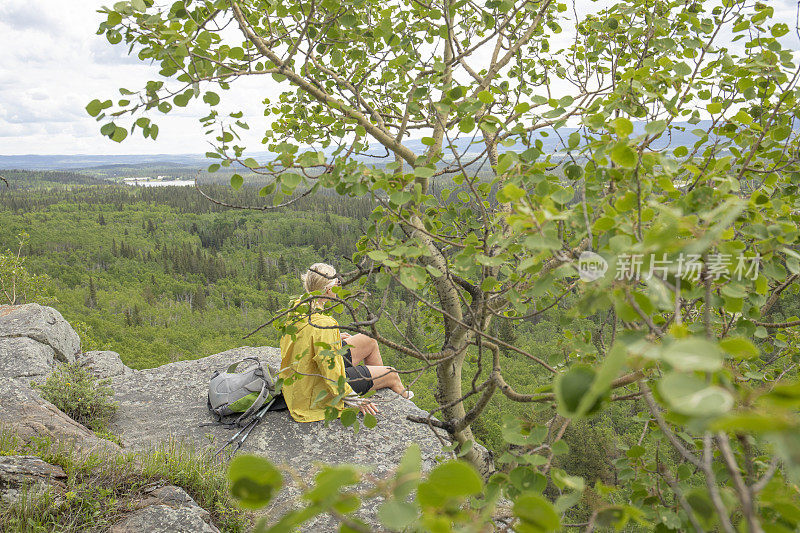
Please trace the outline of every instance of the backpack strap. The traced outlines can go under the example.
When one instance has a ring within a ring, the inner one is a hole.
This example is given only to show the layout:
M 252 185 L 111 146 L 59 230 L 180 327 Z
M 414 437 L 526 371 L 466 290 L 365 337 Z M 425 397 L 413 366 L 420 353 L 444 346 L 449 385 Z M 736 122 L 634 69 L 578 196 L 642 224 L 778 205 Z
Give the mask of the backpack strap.
M 250 406 L 236 421 L 236 425 L 240 426 L 243 421 L 248 417 L 259 409 L 265 402 L 270 395 L 270 391 L 266 378 L 263 383 L 262 388 L 258 396 Z
M 263 380 L 262 389 L 257 397 L 251 405 L 235 422 L 239 427 L 245 419 L 260 409 L 269 397 L 274 389 L 274 384 L 268 368 L 261 360 L 256 357 L 251 356 L 243 359 L 231 365 L 228 369 L 229 374 L 235 372 L 240 363 L 247 361 L 252 361 L 258 366 L 258 370 Z
M 261 362 L 257 357 L 253 356 L 249 356 L 233 363 L 227 368 L 226 373 L 235 373 L 239 365 L 248 361 L 252 361 L 256 363 L 256 365 L 261 366 Z

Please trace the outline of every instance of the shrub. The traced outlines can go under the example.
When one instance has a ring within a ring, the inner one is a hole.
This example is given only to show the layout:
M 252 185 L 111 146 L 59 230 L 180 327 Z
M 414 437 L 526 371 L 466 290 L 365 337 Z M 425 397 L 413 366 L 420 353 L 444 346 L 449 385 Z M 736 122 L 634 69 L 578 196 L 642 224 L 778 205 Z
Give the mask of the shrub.
M 16 252 L 10 250 L 0 251 L 0 304 L 14 305 L 36 301 L 43 304 L 52 304 L 58 300 L 50 294 L 51 280 L 46 274 L 36 275 L 30 273 L 24 265 L 26 259 L 21 253 L 27 242 L 27 233 L 18 235 L 19 246 Z
M 108 386 L 109 380 L 98 380 L 87 370 L 76 364 L 62 364 L 49 376 L 44 384 L 35 386 L 41 391 L 42 397 L 53 404 L 75 421 L 100 434 L 107 434 L 110 420 L 117 408 L 117 404 L 113 400 L 113 390 Z

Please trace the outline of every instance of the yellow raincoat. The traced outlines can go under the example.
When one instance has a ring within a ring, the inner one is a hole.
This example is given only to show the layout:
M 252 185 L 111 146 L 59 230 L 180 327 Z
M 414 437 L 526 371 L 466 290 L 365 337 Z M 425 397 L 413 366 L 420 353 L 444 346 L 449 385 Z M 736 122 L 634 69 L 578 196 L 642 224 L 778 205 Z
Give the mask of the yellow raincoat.
M 335 355 L 333 368 L 330 367 L 330 356 L 323 356 L 319 353 L 324 349 L 314 344 L 318 342 L 327 343 L 333 349 L 341 348 L 342 343 L 337 321 L 332 317 L 315 312 L 310 318 L 302 317 L 295 325 L 298 329 L 293 340 L 292 335 L 283 335 L 280 344 L 282 357 L 280 378 L 286 379 L 297 373 L 305 374 L 295 381 L 283 385 L 282 390 L 287 405 L 294 420 L 301 422 L 311 422 L 325 419 L 325 407 L 331 399 L 339 394 L 338 383 L 340 376 L 346 377 L 343 358 Z M 315 401 L 321 391 L 327 391 L 329 396 L 316 403 Z M 345 394 L 353 393 L 352 388 L 345 382 Z M 345 406 L 342 399 L 335 407 L 341 411 Z M 322 326 L 329 329 L 315 327 L 311 324 Z

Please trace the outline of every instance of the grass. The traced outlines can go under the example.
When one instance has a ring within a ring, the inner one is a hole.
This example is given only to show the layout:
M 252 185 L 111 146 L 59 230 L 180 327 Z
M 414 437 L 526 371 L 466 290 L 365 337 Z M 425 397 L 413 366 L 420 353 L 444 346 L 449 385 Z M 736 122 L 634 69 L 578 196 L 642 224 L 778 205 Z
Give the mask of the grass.
M 64 492 L 37 490 L 36 486 L 23 489 L 13 505 L 0 507 L 0 531 L 38 532 L 65 531 L 89 531 L 106 530 L 132 509 L 135 501 L 143 497 L 145 488 L 163 485 L 181 486 L 199 505 L 210 512 L 212 521 L 221 531 L 235 533 L 245 531 L 252 521 L 235 503 L 229 493 L 224 467 L 209 460 L 208 456 L 181 442 L 169 441 L 146 452 L 121 454 L 117 456 L 95 453 L 83 456 L 74 449 L 48 439 L 38 438 L 24 443 L 10 430 L 0 427 L 0 455 L 34 455 L 51 464 L 60 466 L 68 476 Z

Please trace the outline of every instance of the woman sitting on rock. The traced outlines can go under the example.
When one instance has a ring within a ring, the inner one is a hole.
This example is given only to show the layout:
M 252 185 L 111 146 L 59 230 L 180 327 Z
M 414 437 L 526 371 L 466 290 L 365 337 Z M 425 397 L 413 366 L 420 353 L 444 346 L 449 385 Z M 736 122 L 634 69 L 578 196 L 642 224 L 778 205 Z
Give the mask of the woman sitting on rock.
M 343 375 L 345 379 L 345 397 L 334 407 L 340 411 L 347 405 L 358 406 L 361 412 L 375 415 L 379 411 L 371 401 L 358 397 L 370 391 L 388 388 L 405 398 L 413 398 L 413 393 L 405 389 L 396 370 L 383 364 L 377 340 L 363 334 L 350 335 L 339 331 L 337 321 L 332 317 L 321 312 L 321 308 L 332 300 L 320 298 L 310 302 L 310 312 L 294 315 L 296 321 L 290 322 L 297 330 L 292 334 L 285 334 L 280 342 L 282 358 L 280 377 L 284 379 L 283 394 L 292 416 L 298 423 L 325 420 L 325 408 L 331 399 L 339 395 L 338 381 Z M 339 284 L 334 266 L 323 263 L 316 263 L 301 277 L 306 293 L 317 291 L 330 298 L 336 298 L 331 289 Z M 348 348 L 344 355 L 322 353 L 327 345 L 333 351 L 341 349 L 343 344 Z M 327 396 L 319 400 L 323 391 L 327 392 Z

